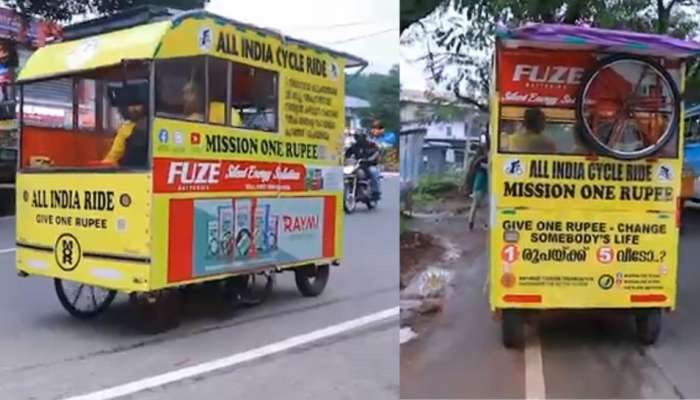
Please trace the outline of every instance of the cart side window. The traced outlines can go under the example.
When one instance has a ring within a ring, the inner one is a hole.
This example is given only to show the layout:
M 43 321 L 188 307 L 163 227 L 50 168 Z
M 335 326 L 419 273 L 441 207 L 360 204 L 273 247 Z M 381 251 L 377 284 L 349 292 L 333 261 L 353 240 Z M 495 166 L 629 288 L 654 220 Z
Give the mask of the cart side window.
M 499 133 L 498 148 L 500 153 L 529 154 L 574 155 L 591 155 L 595 152 L 582 138 L 575 120 L 574 110 L 569 109 L 547 108 L 502 107 L 499 125 Z M 677 157 L 677 134 L 662 150 L 657 156 L 661 157 Z
M 208 61 L 208 93 L 209 101 L 208 122 L 212 124 L 227 125 L 226 114 L 227 92 L 229 68 L 230 63 L 222 59 L 211 57 Z
M 272 71 L 233 62 L 233 69 L 231 95 L 231 124 L 236 127 L 273 132 L 278 132 L 278 74 Z
M 72 91 L 73 80 L 68 78 L 40 82 L 26 85 L 24 91 L 23 124 L 30 126 L 53 128 L 72 129 L 73 125 L 73 117 L 72 106 L 73 102 Z
M 17 157 L 17 151 L 13 149 L 2 148 L 1 150 L 0 148 L 0 161 L 9 162 L 15 162 Z
M 156 115 L 166 118 L 181 119 L 200 122 L 204 122 L 205 100 L 204 86 L 205 82 L 205 58 L 200 56 L 160 60 L 156 62 Z
M 77 81 L 78 86 L 77 89 L 78 125 L 78 130 L 95 130 L 97 126 L 96 114 L 97 98 L 96 81 L 92 79 L 81 79 Z
M 23 93 L 23 121 L 20 156 L 22 168 L 41 168 L 45 170 L 116 168 L 142 169 L 148 167 L 148 121 L 147 117 L 148 93 L 148 69 L 146 63 L 138 63 L 125 69 L 121 65 L 88 72 L 75 77 L 50 80 L 26 84 Z

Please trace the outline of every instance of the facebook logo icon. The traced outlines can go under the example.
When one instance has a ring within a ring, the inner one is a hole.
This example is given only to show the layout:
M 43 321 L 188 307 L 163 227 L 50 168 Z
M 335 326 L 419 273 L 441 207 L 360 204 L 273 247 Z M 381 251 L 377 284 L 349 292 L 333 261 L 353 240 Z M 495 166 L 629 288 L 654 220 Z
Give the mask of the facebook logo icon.
M 164 144 L 168 142 L 168 133 L 166 129 L 161 129 L 161 130 L 159 133 L 159 141 Z

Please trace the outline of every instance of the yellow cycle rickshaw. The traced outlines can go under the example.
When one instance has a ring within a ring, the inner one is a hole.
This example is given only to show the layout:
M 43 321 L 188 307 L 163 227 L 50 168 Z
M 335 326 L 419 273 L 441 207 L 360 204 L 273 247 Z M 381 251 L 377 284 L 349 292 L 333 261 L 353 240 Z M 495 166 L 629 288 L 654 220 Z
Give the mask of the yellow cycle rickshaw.
M 32 55 L 18 77 L 21 93 L 20 167 L 17 177 L 17 268 L 20 275 L 52 277 L 62 306 L 79 319 L 93 317 L 108 307 L 118 291 L 127 292 L 156 331 L 177 324 L 182 288 L 195 283 L 218 282 L 247 303 L 261 302 L 272 286 L 274 272 L 293 271 L 301 294 L 314 297 L 324 291 L 331 265 L 339 265 L 343 249 L 343 163 L 344 83 L 345 69 L 366 64 L 362 59 L 202 11 L 189 11 L 162 20 L 46 46 Z
M 489 145 L 490 221 L 490 301 L 492 309 L 502 314 L 502 340 L 507 347 L 521 344 L 523 318 L 538 310 L 563 309 L 609 309 L 633 311 L 637 335 L 644 345 L 656 342 L 661 328 L 661 311 L 675 308 L 677 275 L 683 150 L 682 100 L 686 60 L 700 53 L 700 44 L 655 35 L 564 25 L 535 24 L 498 32 L 492 84 Z

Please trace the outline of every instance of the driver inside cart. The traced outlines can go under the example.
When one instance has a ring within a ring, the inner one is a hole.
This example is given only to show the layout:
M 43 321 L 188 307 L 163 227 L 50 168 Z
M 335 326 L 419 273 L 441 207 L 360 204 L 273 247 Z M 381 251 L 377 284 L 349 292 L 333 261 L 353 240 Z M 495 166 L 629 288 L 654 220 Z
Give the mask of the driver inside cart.
M 543 111 L 539 108 L 528 108 L 524 114 L 524 125 L 525 129 L 518 132 L 512 135 L 508 138 L 508 150 L 512 152 L 534 153 L 545 154 L 551 154 L 556 152 L 556 144 L 542 134 L 546 126 L 546 119 Z
M 102 161 L 105 164 L 127 167 L 142 167 L 147 164 L 148 154 L 148 122 L 147 101 L 148 86 L 142 84 L 126 85 L 122 88 L 110 88 L 109 95 L 113 105 L 119 107 L 121 115 L 126 118 L 118 128 L 110 149 Z

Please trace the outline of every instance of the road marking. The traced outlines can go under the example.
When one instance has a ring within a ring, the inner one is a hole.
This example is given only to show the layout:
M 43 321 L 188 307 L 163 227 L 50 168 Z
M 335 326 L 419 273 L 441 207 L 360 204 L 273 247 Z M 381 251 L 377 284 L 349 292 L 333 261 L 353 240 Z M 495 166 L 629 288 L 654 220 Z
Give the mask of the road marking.
M 526 336 L 525 351 L 525 385 L 526 399 L 545 399 L 546 397 L 541 347 L 539 334 L 536 328 L 530 324 L 526 324 L 525 338 Z
M 177 370 L 87 394 L 68 398 L 63 400 L 105 400 L 112 399 L 151 389 L 221 369 L 230 367 L 253 360 L 289 350 L 304 345 L 324 339 L 386 319 L 399 315 L 399 306 L 379 312 L 307 333 L 289 338 L 275 343 L 197 365 Z
M 6 249 L 0 249 L 0 254 L 4 254 L 11 253 L 16 251 L 16 248 L 8 248 Z

